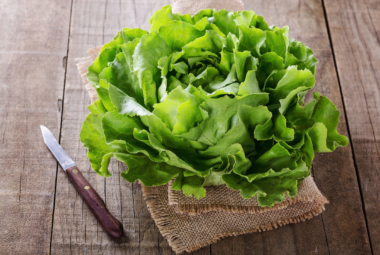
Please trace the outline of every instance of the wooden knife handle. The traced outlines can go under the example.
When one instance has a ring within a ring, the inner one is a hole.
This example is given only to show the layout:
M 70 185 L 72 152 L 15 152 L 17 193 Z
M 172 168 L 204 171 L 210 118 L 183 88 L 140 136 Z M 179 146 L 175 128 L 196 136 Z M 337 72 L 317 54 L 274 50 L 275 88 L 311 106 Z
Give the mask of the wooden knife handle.
M 67 169 L 66 170 L 67 175 L 70 180 L 89 208 L 102 226 L 105 231 L 111 236 L 115 238 L 119 238 L 123 236 L 123 227 L 121 223 L 117 219 L 111 215 L 102 199 L 91 185 L 85 178 L 77 167 L 74 166 Z

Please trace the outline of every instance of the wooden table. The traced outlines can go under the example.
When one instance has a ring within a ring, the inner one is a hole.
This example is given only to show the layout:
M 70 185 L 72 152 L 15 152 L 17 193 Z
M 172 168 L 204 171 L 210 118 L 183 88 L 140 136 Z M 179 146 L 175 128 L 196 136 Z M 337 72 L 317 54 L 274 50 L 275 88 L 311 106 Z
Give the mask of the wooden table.
M 112 160 L 111 167 L 112 177 L 104 179 L 91 170 L 84 148 L 79 141 L 79 133 L 83 121 L 88 112 L 89 99 L 75 65 L 75 58 L 83 57 L 87 49 L 108 42 L 122 27 L 136 27 L 149 28 L 149 18 L 154 11 L 167 4 L 167 0 L 107 0 L 0 0 L 0 164 L 1 168 L 0 187 L 0 254 L 173 254 L 166 240 L 161 236 L 148 211 L 139 185 L 127 183 L 119 175 L 126 167 Z M 264 16 L 269 24 L 290 25 L 290 35 L 310 46 L 319 61 L 316 77 L 316 89 L 333 100 L 342 113 L 338 131 L 350 138 L 350 145 L 333 153 L 316 155 L 313 166 L 313 174 L 318 186 L 330 202 L 323 214 L 308 221 L 283 227 L 273 231 L 231 237 L 197 251 L 192 254 L 238 255 L 247 254 L 354 254 L 380 254 L 380 208 L 379 187 L 380 159 L 379 155 L 380 117 L 380 0 L 245 0 L 246 9 L 251 9 Z M 72 156 L 86 177 L 104 199 L 109 209 L 124 225 L 126 237 L 118 242 L 112 241 L 104 232 L 82 201 L 42 141 L 39 124 L 47 125 L 59 139 L 63 148 Z

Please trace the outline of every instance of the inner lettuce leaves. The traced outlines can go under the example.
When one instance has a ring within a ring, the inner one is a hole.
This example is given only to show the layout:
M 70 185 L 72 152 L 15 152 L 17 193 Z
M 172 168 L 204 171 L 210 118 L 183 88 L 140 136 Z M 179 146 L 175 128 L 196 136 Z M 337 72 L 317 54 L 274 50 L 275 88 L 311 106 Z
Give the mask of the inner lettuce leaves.
M 264 18 L 251 11 L 232 12 L 208 9 L 199 11 L 195 16 L 174 14 L 168 5 L 154 13 L 150 20 L 151 28 L 149 32 L 136 28 L 125 28 L 116 35 L 113 40 L 103 46 L 99 55 L 88 69 L 87 77 L 98 93 L 99 99 L 89 107 L 90 113 L 84 121 L 79 138 L 87 149 L 92 168 L 101 176 L 109 177 L 108 165 L 112 157 L 126 164 L 128 169 L 120 175 L 129 182 L 140 180 L 146 187 L 166 184 L 174 178 L 173 189 L 182 190 L 187 197 L 193 195 L 198 199 L 206 196 L 205 185 L 226 185 L 233 190 L 240 190 L 242 197 L 248 199 L 256 196 L 261 207 L 269 207 L 284 200 L 285 194 L 294 198 L 302 180 L 309 176 L 315 152 L 332 152 L 338 147 L 348 145 L 348 138 L 337 133 L 340 113 L 329 99 L 315 92 L 313 100 L 304 105 L 305 94 L 315 87 L 315 70 L 317 62 L 310 48 L 288 36 L 289 27 L 268 26 Z

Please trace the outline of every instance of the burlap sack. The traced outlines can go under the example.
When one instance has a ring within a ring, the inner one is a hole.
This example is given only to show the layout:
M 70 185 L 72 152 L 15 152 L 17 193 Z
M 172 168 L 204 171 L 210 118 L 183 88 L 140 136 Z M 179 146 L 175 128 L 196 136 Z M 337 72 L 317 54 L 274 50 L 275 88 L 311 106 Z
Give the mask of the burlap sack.
M 292 198 L 286 197 L 285 201 L 270 208 L 259 207 L 256 198 L 246 200 L 241 197 L 238 191 L 234 191 L 223 185 L 206 187 L 207 197 L 199 200 L 192 197 L 186 197 L 180 192 L 171 190 L 171 183 L 157 187 L 143 187 L 143 192 L 150 212 L 163 236 L 167 238 L 169 244 L 177 254 L 185 251 L 190 252 L 215 242 L 224 237 L 233 235 L 270 230 L 287 224 L 300 222 L 319 214 L 324 210 L 324 205 L 329 202 L 319 191 L 311 175 L 302 182 L 296 197 Z M 193 14 L 200 9 L 210 8 L 231 10 L 236 11 L 244 8 L 240 0 L 181 0 L 172 2 L 172 12 L 188 13 Z M 92 85 L 88 83 L 86 76 L 87 70 L 89 66 L 97 56 L 102 46 L 87 50 L 88 57 L 77 59 L 77 66 L 93 103 L 97 98 L 96 91 Z

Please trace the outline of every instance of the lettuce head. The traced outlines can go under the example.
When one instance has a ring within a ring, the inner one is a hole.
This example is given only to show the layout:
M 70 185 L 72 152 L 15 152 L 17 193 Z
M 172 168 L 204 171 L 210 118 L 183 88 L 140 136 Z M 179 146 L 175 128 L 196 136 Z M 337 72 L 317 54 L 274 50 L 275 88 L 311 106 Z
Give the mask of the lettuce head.
M 251 11 L 229 12 L 225 10 L 217 11 L 210 9 L 200 11 L 193 16 L 173 14 L 170 6 L 165 6 L 150 18 L 151 27 L 149 32 L 136 28 L 125 28 L 116 35 L 113 40 L 103 46 L 99 55 L 88 69 L 87 79 L 96 89 L 99 99 L 89 107 L 91 112 L 84 121 L 80 136 L 81 141 L 88 150 L 88 157 L 94 171 L 103 176 L 110 176 L 108 165 L 112 157 L 126 164 L 128 169 L 120 175 L 129 182 L 139 180 L 146 186 L 164 185 L 174 178 L 173 189 L 182 191 L 188 196 L 193 195 L 197 198 L 206 197 L 206 185 L 226 185 L 233 190 L 240 190 L 242 197 L 249 199 L 257 195 L 260 206 L 273 206 L 275 202 L 282 202 L 286 193 L 292 197 L 296 195 L 301 181 L 310 175 L 310 170 L 315 152 L 332 152 L 338 147 L 348 145 L 348 138 L 337 133 L 340 113 L 329 99 L 315 92 L 313 100 L 304 105 L 305 94 L 315 86 L 315 70 L 317 62 L 310 48 L 288 36 L 288 27 L 268 26 L 264 18 Z

